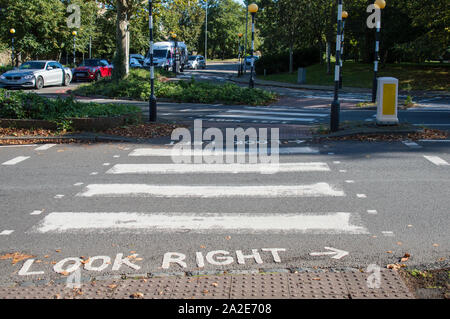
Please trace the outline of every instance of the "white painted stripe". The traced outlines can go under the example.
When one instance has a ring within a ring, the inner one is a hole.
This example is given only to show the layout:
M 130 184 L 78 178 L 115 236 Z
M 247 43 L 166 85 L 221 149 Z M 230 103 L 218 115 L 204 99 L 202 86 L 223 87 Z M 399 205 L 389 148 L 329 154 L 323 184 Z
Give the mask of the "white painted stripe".
M 54 196 L 55 199 L 59 199 L 64 197 L 64 195 L 60 194 Z
M 3 163 L 1 164 L 4 165 L 14 165 L 26 160 L 31 157 L 29 156 L 20 156 L 10 160 Z
M 15 231 L 13 230 L 2 230 L 4 231 L 0 232 L 0 235 L 9 235 L 13 233 Z
M 441 158 L 437 156 L 430 156 L 424 155 L 424 159 L 425 158 L 429 161 L 436 165 L 441 166 L 446 166 L 450 165 L 448 162 Z
M 367 210 L 368 215 L 369 214 L 373 214 L 373 215 L 377 214 L 377 210 Z
M 222 231 L 269 232 L 290 232 L 329 233 L 368 234 L 367 228 L 350 223 L 353 214 L 344 212 L 316 214 L 240 214 L 234 213 L 230 214 L 206 213 L 144 213 L 122 212 L 117 213 L 55 212 L 46 216 L 32 231 L 41 233 L 95 230 L 115 231 L 120 230 L 129 230 L 134 232 L 138 230 L 150 231 L 172 231 L 189 230 L 195 232 Z
M 344 182 L 349 183 L 354 183 L 354 180 L 347 180 Z
M 315 119 L 307 118 L 300 118 L 284 117 L 264 116 L 260 116 L 254 115 L 256 116 L 246 115 L 229 115 L 223 114 L 225 115 L 208 115 L 205 117 L 212 118 L 240 118 L 249 119 L 260 120 L 285 121 L 306 122 L 313 122 L 314 120 Z
M 394 234 L 392 231 L 382 231 L 382 234 L 385 236 L 391 237 L 395 235 Z
M 42 151 L 50 149 L 50 148 L 55 146 L 57 144 L 45 144 L 45 145 L 38 147 L 34 150 L 38 151 Z
M 311 162 L 307 163 L 287 163 L 265 164 L 117 164 L 105 173 L 110 174 L 160 174 L 211 173 L 258 173 L 271 172 L 275 173 L 282 172 L 302 172 L 325 171 L 330 171 L 329 167 L 326 163 L 316 162 Z
M 78 182 L 78 183 L 73 184 L 73 186 L 80 186 L 84 184 L 82 182 Z
M 409 147 L 414 148 L 420 148 L 422 147 L 418 144 L 414 142 L 406 141 L 402 141 L 403 144 Z
M 146 197 L 150 196 L 161 197 L 195 197 L 206 198 L 229 197 L 263 197 L 267 198 L 284 197 L 309 197 L 332 196 L 346 196 L 343 191 L 335 189 L 327 183 L 318 183 L 309 185 L 278 185 L 256 186 L 215 186 L 207 185 L 203 186 L 193 185 L 160 185 L 138 184 L 91 184 L 86 186 L 85 190 L 75 196 L 86 197 L 102 196 L 109 197 L 127 196 L 138 197 Z
M 36 210 L 32 212 L 31 211 L 30 215 L 39 215 L 44 211 L 42 210 Z
M 357 194 L 357 197 L 360 198 L 365 198 L 368 197 L 364 194 Z
M 326 117 L 330 116 L 328 114 L 320 113 L 308 113 L 292 112 L 288 112 L 268 111 L 260 111 L 240 110 L 228 110 L 227 113 L 235 113 L 256 114 L 263 114 L 284 115 L 289 115 L 303 117 L 301 116 L 312 117 Z
M 159 148 L 140 148 L 132 151 L 128 156 L 136 157 L 139 156 L 159 156 L 163 157 L 168 156 L 210 156 L 219 154 L 219 151 L 216 153 L 209 149 L 200 151 L 195 150 L 188 148 L 183 149 Z M 283 147 L 278 149 L 278 154 L 284 155 L 291 154 L 318 154 L 319 150 L 317 148 L 305 147 Z M 227 151 L 225 148 L 223 151 L 223 155 L 238 154 L 244 154 L 236 150 L 232 151 Z M 245 153 L 252 153 L 252 151 L 247 148 Z M 267 151 L 267 154 L 271 152 L 270 147 Z

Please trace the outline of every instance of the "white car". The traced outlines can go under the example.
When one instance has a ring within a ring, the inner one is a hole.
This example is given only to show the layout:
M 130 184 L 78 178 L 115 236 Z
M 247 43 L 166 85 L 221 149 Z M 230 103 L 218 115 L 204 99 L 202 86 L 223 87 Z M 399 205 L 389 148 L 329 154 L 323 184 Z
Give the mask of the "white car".
M 61 64 L 55 61 L 44 61 L 29 61 L 24 63 L 19 67 L 4 73 L 0 77 L 0 82 L 3 87 L 26 87 L 35 88 L 39 90 L 45 86 L 54 85 L 61 85 L 65 86 L 69 85 L 72 79 L 72 71 L 68 68 L 63 67 Z

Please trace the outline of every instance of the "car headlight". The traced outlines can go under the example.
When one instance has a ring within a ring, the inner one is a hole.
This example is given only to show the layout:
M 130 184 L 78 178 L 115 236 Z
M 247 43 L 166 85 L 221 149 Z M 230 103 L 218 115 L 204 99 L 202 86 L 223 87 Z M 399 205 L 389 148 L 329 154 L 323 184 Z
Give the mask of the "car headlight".
M 24 76 L 24 79 L 31 79 L 35 76 L 31 75 L 28 75 Z

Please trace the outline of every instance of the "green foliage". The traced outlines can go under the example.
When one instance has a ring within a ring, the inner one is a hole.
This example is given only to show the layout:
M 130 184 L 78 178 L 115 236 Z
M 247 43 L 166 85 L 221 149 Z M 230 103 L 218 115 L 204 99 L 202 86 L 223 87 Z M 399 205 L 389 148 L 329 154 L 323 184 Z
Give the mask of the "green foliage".
M 277 73 L 286 72 L 289 70 L 289 52 L 284 52 L 282 53 L 268 54 L 264 55 L 256 61 L 255 66 L 257 74 L 264 74 L 264 68 L 268 74 L 273 74 Z M 307 67 L 314 64 L 318 63 L 320 59 L 319 50 L 315 48 L 309 48 L 305 49 L 297 50 L 293 52 L 293 66 L 294 70 L 301 67 Z
M 15 119 L 31 119 L 52 121 L 58 124 L 61 128 L 65 128 L 70 125 L 69 118 L 76 118 L 110 117 L 129 114 L 130 116 L 140 114 L 141 110 L 139 107 L 127 105 L 115 104 L 81 103 L 76 101 L 72 98 L 60 99 L 49 99 L 33 93 L 25 93 L 21 91 L 8 91 L 4 89 L 0 89 L 0 118 Z
M 218 85 L 202 82 L 197 82 L 192 79 L 189 81 L 171 81 L 165 82 L 159 81 L 155 81 L 155 94 L 157 98 L 167 98 L 174 101 L 179 102 L 214 103 L 237 104 L 257 105 L 266 104 L 276 98 L 275 94 L 264 90 L 243 88 L 233 84 Z M 80 86 L 74 93 L 87 96 L 94 95 L 101 95 L 109 97 L 123 97 L 141 100 L 148 100 L 150 96 L 150 84 L 148 72 L 143 70 L 132 70 L 128 78 L 118 82 L 108 80 L 104 80 Z M 157 73 L 157 78 L 161 79 L 161 74 Z

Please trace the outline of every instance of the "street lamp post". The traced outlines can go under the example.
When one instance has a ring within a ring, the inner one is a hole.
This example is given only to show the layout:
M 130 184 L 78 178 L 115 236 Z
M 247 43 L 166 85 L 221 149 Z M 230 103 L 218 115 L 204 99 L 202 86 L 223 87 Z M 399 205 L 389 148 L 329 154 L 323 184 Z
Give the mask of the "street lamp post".
M 375 46 L 374 67 L 374 73 L 372 91 L 372 103 L 375 103 L 376 99 L 377 89 L 377 75 L 378 71 L 379 55 L 380 36 L 381 24 L 381 9 L 385 8 L 386 4 L 385 0 L 376 0 L 374 4 L 376 9 L 380 10 L 380 19 L 376 21 L 376 39 Z
M 341 42 L 341 50 L 340 69 L 339 87 L 341 90 L 342 86 L 342 78 L 343 62 L 344 44 L 344 38 L 345 22 L 348 17 L 348 13 L 347 11 L 343 11 L 342 14 L 342 19 L 343 19 L 342 23 Z
M 340 106 L 338 94 L 339 90 L 340 61 L 341 47 L 341 38 L 342 16 L 342 0 L 338 0 L 337 30 L 336 47 L 336 52 L 335 75 L 335 80 L 334 97 L 333 101 L 331 105 L 330 124 L 330 129 L 333 133 L 339 130 L 339 120 Z
M 72 33 L 73 37 L 73 64 L 75 67 L 76 61 L 76 41 L 77 31 L 73 31 Z
M 152 0 L 149 0 L 149 22 L 150 40 L 149 47 L 150 47 L 149 51 L 150 55 L 150 75 L 151 89 L 151 93 L 149 101 L 149 121 L 152 122 L 156 122 L 157 120 L 157 105 L 156 98 L 154 92 L 154 73 L 153 40 L 153 21 L 152 4 Z
M 177 38 L 176 40 L 177 35 L 174 33 L 172 33 L 172 37 L 174 42 L 174 46 L 173 61 L 173 73 L 174 71 L 176 75 L 177 73 Z
M 10 32 L 12 36 L 12 45 L 11 49 L 12 47 L 11 56 L 11 62 L 13 67 L 15 66 L 14 62 L 15 58 L 14 49 L 14 40 L 15 40 L 14 36 L 15 32 L 16 32 L 14 28 L 12 28 L 11 27 Z
M 253 3 L 248 6 L 248 10 L 251 14 L 252 20 L 252 34 L 251 53 L 251 71 L 249 84 L 249 88 L 254 88 L 254 78 L 253 80 L 254 74 L 254 43 L 255 23 L 255 15 L 258 10 L 258 6 L 254 3 Z
M 208 0 L 206 0 L 205 3 L 205 14 L 206 12 L 205 19 L 205 54 L 204 52 L 205 65 L 206 67 L 207 61 L 207 37 L 208 27 L 207 29 L 208 23 Z
M 245 62 L 245 57 L 247 54 L 248 43 L 247 39 L 248 33 L 248 13 L 249 11 L 247 9 L 246 13 L 245 30 L 245 36 L 244 53 L 244 60 Z M 244 62 L 243 67 L 243 72 L 246 73 L 246 65 Z M 246 0 L 245 3 L 248 7 L 249 0 Z
M 243 35 L 242 33 L 238 33 L 238 37 L 239 41 L 238 48 L 238 77 L 241 76 L 242 72 L 241 57 L 241 39 Z

